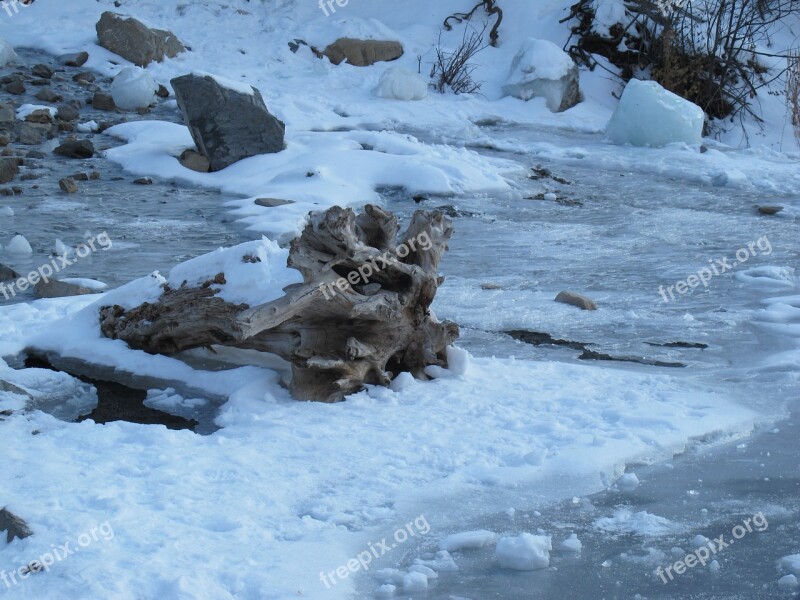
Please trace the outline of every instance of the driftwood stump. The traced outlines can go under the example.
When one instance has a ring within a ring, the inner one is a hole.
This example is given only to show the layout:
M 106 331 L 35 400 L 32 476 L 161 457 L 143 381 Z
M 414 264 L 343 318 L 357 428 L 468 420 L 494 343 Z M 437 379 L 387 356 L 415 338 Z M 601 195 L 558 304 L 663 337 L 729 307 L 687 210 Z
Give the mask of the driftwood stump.
M 120 306 L 103 307 L 100 312 L 102 334 L 126 341 L 130 347 L 151 353 L 168 354 L 194 348 L 224 345 L 273 353 L 291 362 L 293 376 L 290 389 L 296 399 L 334 402 L 368 384 L 387 385 L 399 372 L 408 371 L 418 378 L 425 378 L 423 370 L 428 365 L 446 366 L 446 349 L 459 335 L 458 325 L 448 321 L 438 322 L 429 309 L 442 279 L 436 271 L 453 230 L 450 219 L 441 212 L 416 211 L 407 230 L 400 236 L 396 216 L 369 204 L 361 215 L 339 207 L 312 214 L 301 236 L 292 242 L 288 264 L 301 272 L 305 282 L 285 287 L 285 297 L 257 306 L 231 304 L 218 297 L 213 284 L 225 284 L 224 272 L 199 287 L 165 288 L 158 302 L 144 304 L 127 312 Z

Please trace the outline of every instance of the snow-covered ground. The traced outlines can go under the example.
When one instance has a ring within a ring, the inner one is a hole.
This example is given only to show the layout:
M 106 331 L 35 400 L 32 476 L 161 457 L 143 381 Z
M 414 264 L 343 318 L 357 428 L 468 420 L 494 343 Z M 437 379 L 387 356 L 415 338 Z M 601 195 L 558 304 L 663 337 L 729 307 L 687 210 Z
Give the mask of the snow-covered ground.
M 165 404 L 220 403 L 217 432 L 209 436 L 127 423 L 66 423 L 45 412 L 16 413 L 0 422 L 0 503 L 25 515 L 37 535 L 0 548 L 0 571 L 11 572 L 67 541 L 81 551 L 0 592 L 10 598 L 214 599 L 348 598 L 356 590 L 353 573 L 328 586 L 319 573 L 335 572 L 383 536 L 424 514 L 434 546 L 476 542 L 477 537 L 447 538 L 463 522 L 526 499 L 542 503 L 589 494 L 613 485 L 629 463 L 664 459 L 694 443 L 747 435 L 756 420 L 782 415 L 777 387 L 753 408 L 745 406 L 750 389 L 709 377 L 511 357 L 507 346 L 478 345 L 482 353 L 453 349 L 452 369 L 423 384 L 401 375 L 391 389 L 371 388 L 333 406 L 292 401 L 271 365 L 217 371 L 128 349 L 122 342 L 101 338 L 96 318 L 98 306 L 113 302 L 132 305 L 154 295 L 159 279 L 151 275 L 101 297 L 48 300 L 0 306 L 0 356 L 13 357 L 29 344 L 133 374 L 181 384 L 185 402 L 172 394 L 150 394 Z M 126 62 L 96 45 L 94 25 L 104 9 L 119 10 L 173 31 L 193 50 L 147 69 L 160 84 L 189 71 L 211 72 L 258 87 L 271 111 L 287 123 L 287 151 L 247 159 L 219 173 L 201 174 L 183 168 L 175 158 L 193 143 L 186 127 L 163 121 L 140 121 L 117 126 L 108 132 L 124 143 L 105 154 L 130 172 L 213 188 L 245 197 L 228 203 L 232 214 L 253 231 L 249 247 L 263 253 L 258 286 L 249 272 L 230 280 L 232 295 L 268 297 L 296 278 L 276 244 L 299 232 L 308 210 L 385 201 L 380 188 L 399 188 L 467 205 L 488 204 L 485 230 L 499 214 L 503 228 L 480 242 L 523 248 L 531 263 L 518 267 L 530 280 L 520 282 L 498 265 L 484 264 L 482 247 L 454 239 L 454 268 L 472 260 L 475 269 L 442 288 L 438 312 L 475 330 L 532 327 L 639 335 L 659 331 L 665 313 L 643 303 L 652 281 L 614 276 L 614 264 L 630 265 L 629 248 L 604 239 L 590 221 L 559 229 L 570 218 L 554 214 L 552 224 L 508 217 L 503 203 L 522 201 L 526 169 L 539 160 L 581 173 L 600 172 L 598 187 L 623 174 L 636 222 L 649 224 L 632 248 L 641 253 L 657 239 L 665 248 L 658 274 L 668 284 L 692 272 L 675 259 L 687 227 L 712 226 L 719 207 L 674 208 L 668 190 L 709 189 L 715 201 L 728 193 L 760 204 L 763 197 L 780 199 L 782 226 L 798 222 L 796 144 L 781 112 L 769 112 L 762 144 L 743 151 L 706 139 L 703 147 L 678 144 L 659 149 L 619 148 L 602 139 L 620 88 L 603 70 L 582 73 L 583 102 L 562 114 L 551 113 L 541 98 L 528 102 L 500 96 L 513 58 L 529 36 L 564 44 L 567 1 L 505 1 L 500 46 L 480 53 L 476 78 L 485 82 L 481 96 L 429 95 L 413 103 L 376 97 L 374 91 L 385 69 L 400 66 L 415 72 L 419 55 L 426 74 L 443 17 L 466 8 L 461 1 L 352 0 L 327 18 L 314 1 L 125 2 L 117 9 L 110 0 L 39 0 L 10 18 L 0 11 L 0 38 L 55 54 L 89 50 L 89 69 L 115 76 Z M 737 340 L 751 321 L 770 339 L 780 339 L 777 352 L 753 359 L 752 371 L 722 372 L 732 380 L 777 373 L 788 394 L 800 360 L 795 263 L 798 251 L 787 235 L 758 269 L 738 272 L 730 314 L 710 307 L 670 308 L 681 332 Z M 400 39 L 407 52 L 398 62 L 364 69 L 320 61 L 304 50 L 291 54 L 287 43 L 298 37 L 320 47 L 344 35 Z M 589 316 L 551 302 L 557 281 L 538 282 L 537 259 L 552 265 L 585 263 L 606 286 L 596 288 L 609 309 Z M 74 380 L 39 370 L 13 371 L 0 360 L 0 377 L 25 389 L 61 391 L 73 410 L 94 398 Z M 694 249 L 690 264 L 760 237 L 744 220 L 725 230 L 745 236 Z M 169 277 L 185 279 L 226 263 L 222 253 L 177 267 Z M 397 591 L 423 589 L 432 574 L 419 567 L 400 574 Z M 561 255 L 561 234 L 586 236 L 586 255 Z M 639 180 L 660 182 L 660 194 L 646 205 L 634 196 Z M 376 559 L 369 568 L 396 567 L 407 557 L 402 546 Z M 506 288 L 495 296 L 476 295 L 475 280 L 498 280 Z M 609 527 L 654 522 L 647 514 L 621 514 Z M 454 563 L 444 554 L 416 565 L 444 573 Z M 22 397 L 0 390 L 0 411 L 20 409 Z M 254 206 L 254 197 L 287 198 L 297 203 L 274 208 Z M 522 538 L 522 555 L 540 556 L 545 542 Z M 511 542 L 506 542 L 500 560 L 518 565 Z M 447 45 L 460 41 L 463 25 L 443 37 Z M 80 545 L 81 533 L 114 531 Z M 664 226 L 657 202 L 676 223 Z M 610 212 L 598 218 L 599 227 L 609 227 Z M 390 572 L 380 581 L 387 587 L 399 574 Z M 733 348 L 720 356 L 733 362 Z

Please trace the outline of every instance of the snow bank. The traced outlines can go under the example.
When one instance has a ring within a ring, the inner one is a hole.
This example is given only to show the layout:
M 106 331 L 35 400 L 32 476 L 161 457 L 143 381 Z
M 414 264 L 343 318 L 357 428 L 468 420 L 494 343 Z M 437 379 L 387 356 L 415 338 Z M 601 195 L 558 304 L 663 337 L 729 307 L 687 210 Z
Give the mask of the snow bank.
M 633 79 L 627 83 L 618 105 L 607 126 L 607 136 L 614 144 L 631 144 L 637 146 L 662 146 L 670 143 L 681 142 L 688 144 L 697 144 L 701 143 L 704 120 L 704 113 L 700 107 L 666 90 L 656 82 Z
M 156 92 L 159 86 L 148 71 L 141 67 L 125 67 L 114 79 L 110 87 L 111 94 L 117 107 L 126 110 L 134 110 L 142 108 L 146 108 L 156 101 Z
M 398 100 L 411 101 L 424 99 L 428 94 L 428 81 L 418 74 L 406 69 L 398 67 L 392 67 L 383 72 L 375 93 L 378 97 Z
M 550 561 L 550 553 L 552 545 L 550 536 L 537 536 L 527 533 L 523 533 L 516 537 L 503 537 L 497 543 L 495 556 L 500 567 L 514 570 L 527 571 L 548 568 Z

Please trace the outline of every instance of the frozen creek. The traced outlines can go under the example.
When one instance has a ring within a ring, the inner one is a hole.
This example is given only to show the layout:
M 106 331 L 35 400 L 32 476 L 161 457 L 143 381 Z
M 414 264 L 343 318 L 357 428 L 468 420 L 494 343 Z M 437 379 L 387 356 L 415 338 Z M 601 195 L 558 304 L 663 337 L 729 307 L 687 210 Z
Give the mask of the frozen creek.
M 733 177 L 726 172 L 684 175 L 679 165 L 658 165 L 648 151 L 609 147 L 598 136 L 486 124 L 474 146 L 479 152 L 517 161 L 527 170 L 538 166 L 552 172 L 537 179 L 517 178 L 516 192 L 502 197 L 432 197 L 415 204 L 404 191 L 385 190 L 385 206 L 406 218 L 417 208 L 444 207 L 453 214 L 456 233 L 441 269 L 447 280 L 436 300 L 437 314 L 462 325 L 462 345 L 477 356 L 512 356 L 536 360 L 576 362 L 581 352 L 565 347 L 524 343 L 503 332 L 523 329 L 587 345 L 600 354 L 687 365 L 670 369 L 702 388 L 713 388 L 756 408 L 772 423 L 747 441 L 698 440 L 697 446 L 668 465 L 628 465 L 643 483 L 635 491 L 607 491 L 595 496 L 551 504 L 552 490 L 519 490 L 512 515 L 490 509 L 482 520 L 461 524 L 461 529 L 489 529 L 499 533 L 544 530 L 557 544 L 574 532 L 584 544 L 581 554 L 554 551 L 550 569 L 526 574 L 499 570 L 489 549 L 454 553 L 460 572 L 442 573 L 427 598 L 635 598 L 769 598 L 777 596 L 775 559 L 796 551 L 800 538 L 796 523 L 799 503 L 796 418 L 786 419 L 800 401 L 797 367 L 770 358 L 798 346 L 789 329 L 800 317 L 777 323 L 761 317 L 766 299 L 797 294 L 797 280 L 791 271 L 797 262 L 798 201 L 787 175 L 770 194 L 745 186 L 728 185 Z M 254 237 L 228 215 L 221 194 L 156 180 L 151 186 L 133 185 L 133 177 L 100 157 L 83 164 L 50 157 L 38 161 L 43 179 L 23 182 L 24 194 L 0 199 L 15 211 L 10 230 L 1 229 L 3 241 L 18 230 L 34 245 L 35 255 L 22 260 L 0 254 L 0 261 L 24 272 L 45 261 L 56 239 L 78 242 L 85 231 L 108 231 L 115 248 L 73 268 L 69 276 L 98 278 L 114 286 L 225 245 Z M 689 549 L 695 534 L 716 537 L 759 510 L 771 521 L 768 532 L 751 534 L 720 556 L 721 571 L 696 570 L 665 586 L 652 575 L 655 567 L 672 563 L 671 548 Z M 713 259 L 722 259 L 762 238 L 769 240 L 769 255 L 758 247 L 746 264 L 711 280 L 708 287 L 664 303 L 658 289 L 689 277 Z M 662 516 L 677 524 L 674 532 L 653 536 L 624 533 L 611 536 L 593 526 L 597 519 L 610 516 L 621 506 Z M 95 167 L 103 173 L 102 180 L 86 183 L 80 196 L 61 195 L 56 185 L 59 177 Z M 588 314 L 552 301 L 562 288 L 584 293 L 598 302 L 601 310 Z M 787 208 L 774 218 L 757 214 L 755 204 L 780 204 Z M 602 362 L 612 368 L 651 371 L 665 368 L 628 362 Z M 371 573 L 361 578 L 362 597 L 371 597 L 378 584 Z M 147 118 L 178 120 L 174 109 L 163 105 Z M 430 547 L 422 545 L 397 558 L 397 567 Z M 452 514 L 453 508 L 431 506 L 430 521 L 437 511 Z M 662 345 L 676 343 L 703 344 L 706 348 Z M 41 56 L 29 54 L 29 61 L 45 61 Z M 214 415 L 193 415 L 203 422 Z M 666 160 L 681 160 L 677 151 Z

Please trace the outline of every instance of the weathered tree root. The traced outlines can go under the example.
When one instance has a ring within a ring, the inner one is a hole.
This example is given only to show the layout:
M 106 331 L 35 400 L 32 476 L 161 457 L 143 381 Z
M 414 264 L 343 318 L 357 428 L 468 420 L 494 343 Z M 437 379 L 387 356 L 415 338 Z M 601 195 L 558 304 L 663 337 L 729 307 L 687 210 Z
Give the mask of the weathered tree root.
M 126 341 L 130 347 L 153 353 L 169 353 L 217 344 L 274 353 L 291 362 L 293 377 L 290 389 L 295 398 L 333 402 L 370 384 L 387 385 L 399 372 L 408 371 L 422 379 L 426 365 L 446 366 L 446 348 L 460 335 L 456 323 L 437 321 L 429 309 L 441 280 L 436 271 L 453 231 L 450 219 L 441 212 L 416 211 L 409 227 L 400 237 L 396 216 L 368 204 L 361 215 L 339 207 L 311 214 L 304 232 L 292 242 L 288 264 L 301 272 L 305 282 L 286 287 L 286 296 L 259 306 L 234 305 L 219 298 L 213 284 L 225 283 L 223 272 L 199 288 L 185 286 L 175 289 L 166 286 L 158 302 L 145 304 L 126 312 L 120 305 L 101 308 L 101 331 L 108 337 Z
M 503 12 L 496 4 L 497 0 L 481 0 L 469 13 L 456 13 L 446 18 L 442 26 L 448 31 L 453 30 L 449 20 L 454 20 L 458 23 L 465 21 L 469 21 L 477 10 L 483 7 L 488 15 L 497 15 L 497 19 L 490 32 L 490 42 L 493 47 L 496 47 L 499 39 L 499 28 L 503 18 Z

